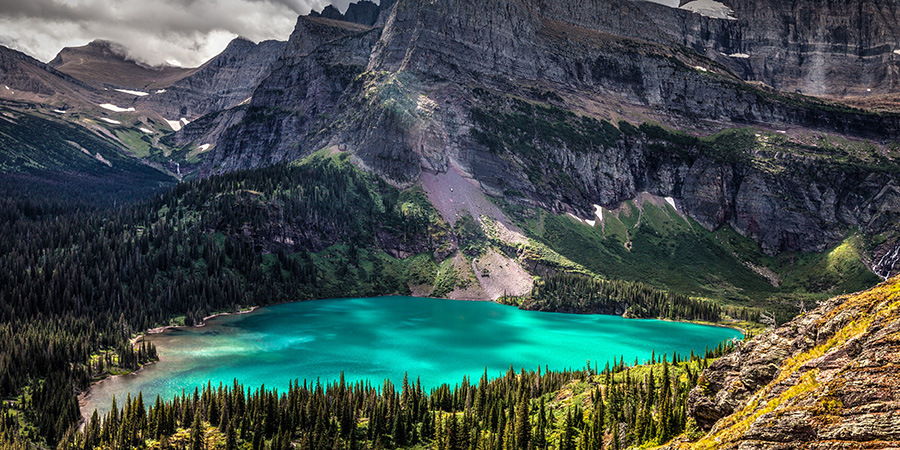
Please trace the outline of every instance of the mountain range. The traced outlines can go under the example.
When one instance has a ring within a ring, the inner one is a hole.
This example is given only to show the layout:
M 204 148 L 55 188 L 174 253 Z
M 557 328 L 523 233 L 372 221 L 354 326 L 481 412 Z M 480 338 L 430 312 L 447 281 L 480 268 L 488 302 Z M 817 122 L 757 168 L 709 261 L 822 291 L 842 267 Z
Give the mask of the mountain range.
M 837 335 L 814 336 L 813 328 L 834 323 L 833 312 L 852 302 L 824 299 L 872 287 L 900 272 L 900 0 L 828 2 L 757 0 L 692 0 L 673 7 L 640 0 L 436 0 L 383 0 L 378 4 L 363 0 L 341 12 L 332 6 L 299 18 L 289 40 L 254 43 L 240 37 L 200 68 L 149 67 L 131 59 L 116 43 L 101 41 L 63 50 L 48 65 L 8 48 L 0 48 L 0 183 L 12 193 L 46 192 L 90 203 L 136 202 L 185 180 L 259 177 L 267 167 L 336 160 L 414 198 L 395 213 L 405 218 L 425 216 L 429 225 L 410 233 L 381 225 L 373 231 L 372 249 L 404 261 L 426 254 L 428 276 L 404 278 L 412 294 L 530 303 L 529 293 L 547 277 L 561 272 L 640 283 L 733 307 L 773 313 L 783 323 L 814 301 L 824 306 L 794 322 L 789 336 L 779 328 L 777 348 L 747 346 L 703 373 L 712 380 L 706 392 L 696 392 L 695 420 L 714 438 L 734 426 L 727 415 L 756 413 L 746 403 L 759 388 L 786 390 L 773 356 L 793 355 Z M 269 212 L 264 223 L 204 225 L 206 231 L 249 242 L 263 253 L 329 252 L 347 238 L 340 228 L 284 218 L 285 202 L 262 192 L 237 189 L 211 193 L 203 188 L 204 205 L 180 205 L 182 216 L 215 216 L 207 207 L 222 196 L 236 196 L 243 206 Z M 756 428 L 727 436 L 736 448 L 742 439 L 770 449 L 787 436 L 854 440 L 854 430 L 815 434 L 811 429 L 777 429 L 772 436 Z M 733 379 L 741 364 L 762 358 L 760 373 Z M 744 382 L 744 390 L 726 391 L 725 382 Z
M 235 40 L 220 54 L 199 68 L 150 67 L 129 59 L 126 49 L 105 40 L 63 50 L 47 65 L 7 48 L 0 50 L 5 150 L 2 177 L 18 190 L 75 185 L 62 191 L 74 196 L 91 186 L 117 186 L 126 201 L 186 179 L 296 162 L 316 152 L 346 153 L 353 164 L 403 189 L 420 187 L 450 226 L 469 214 L 481 225 L 492 220 L 509 229 L 508 244 L 535 238 L 591 273 L 671 287 L 684 271 L 683 260 L 700 251 L 695 242 L 713 239 L 711 255 L 696 260 L 725 270 L 700 270 L 680 291 L 716 298 L 771 300 L 787 293 L 845 292 L 894 275 L 900 254 L 898 169 L 900 112 L 890 101 L 899 91 L 900 41 L 894 2 L 862 1 L 849 5 L 697 0 L 672 7 L 644 1 L 537 2 L 493 0 L 482 2 L 358 2 L 342 13 L 332 6 L 299 18 L 287 42 Z M 531 285 L 492 279 L 475 292 L 450 294 L 494 299 L 504 291 L 519 292 Z M 657 223 L 644 217 L 645 204 L 671 217 Z M 500 257 L 521 273 L 540 274 L 508 255 Z M 644 242 L 642 226 L 669 243 Z M 35 129 L 56 130 L 31 139 Z M 599 264 L 594 254 L 614 262 Z

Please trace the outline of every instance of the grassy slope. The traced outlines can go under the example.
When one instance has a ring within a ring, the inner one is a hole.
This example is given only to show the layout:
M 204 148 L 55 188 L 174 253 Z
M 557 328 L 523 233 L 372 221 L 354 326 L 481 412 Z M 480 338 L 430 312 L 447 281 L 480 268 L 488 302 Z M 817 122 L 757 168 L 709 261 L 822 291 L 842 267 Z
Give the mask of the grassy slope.
M 761 306 L 779 311 L 779 315 L 788 316 L 798 308 L 800 299 L 809 298 L 806 302 L 832 294 L 852 292 L 870 287 L 880 280 L 862 262 L 864 243 L 860 236 L 852 234 L 841 244 L 821 254 L 786 253 L 773 258 L 763 254 L 756 243 L 726 227 L 711 233 L 690 219 L 683 219 L 668 203 L 660 207 L 646 201 L 640 208 L 633 200 L 624 203 L 617 214 L 604 210 L 604 226 L 591 227 L 568 216 L 557 216 L 544 211 L 503 204 L 507 211 L 532 239 L 545 245 L 577 265 L 605 278 L 644 282 L 663 289 L 720 300 L 741 306 Z M 768 269 L 781 280 L 777 288 L 747 263 Z
M 26 112 L 0 107 L 0 189 L 10 195 L 24 195 L 29 193 L 42 197 L 57 197 L 65 201 L 74 201 L 95 204 L 146 197 L 150 193 L 174 184 L 173 178 L 149 166 L 127 154 L 120 144 L 91 132 L 83 127 L 33 112 Z M 97 158 L 97 153 L 109 164 Z
M 4 117 L 0 121 L 0 169 L 4 172 L 15 172 L 34 173 L 38 171 L 75 171 L 90 175 L 104 175 L 122 170 L 136 170 L 141 164 L 122 154 L 122 150 L 107 139 L 103 139 L 85 129 L 60 120 L 54 120 L 36 113 L 24 113 L 1 107 L 0 112 Z M 112 164 L 111 168 L 94 157 L 98 153 Z

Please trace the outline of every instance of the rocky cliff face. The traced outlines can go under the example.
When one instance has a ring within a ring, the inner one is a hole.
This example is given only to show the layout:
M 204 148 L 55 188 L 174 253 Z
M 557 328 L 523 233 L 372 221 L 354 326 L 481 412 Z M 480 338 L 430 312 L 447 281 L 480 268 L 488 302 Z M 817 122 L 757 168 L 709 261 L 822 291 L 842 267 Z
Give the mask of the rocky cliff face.
M 349 22 L 367 26 L 373 26 L 380 27 L 384 25 L 388 17 L 392 11 L 396 0 L 382 0 L 377 4 L 368 0 L 363 0 L 349 4 L 346 12 L 342 13 L 335 7 L 331 5 L 326 6 L 321 12 L 312 11 L 308 17 L 320 17 L 333 20 Z
M 301 17 L 294 32 L 287 43 L 283 58 L 253 94 L 249 109 L 242 123 L 228 130 L 219 140 L 215 154 L 208 161 L 206 172 L 234 170 L 265 165 L 294 158 L 309 151 L 308 140 L 329 118 L 334 106 L 357 75 L 363 71 L 372 47 L 378 38 L 378 33 L 363 25 L 317 17 Z
M 581 217 L 590 217 L 593 204 L 612 206 L 646 191 L 660 196 L 680 199 L 686 213 L 710 230 L 726 224 L 758 241 L 769 254 L 792 250 L 821 251 L 830 243 L 838 241 L 850 227 L 858 227 L 873 235 L 890 231 L 898 216 L 900 205 L 893 196 L 899 179 L 889 166 L 878 170 L 858 159 L 858 164 L 836 164 L 830 157 L 815 153 L 821 149 L 796 143 L 808 138 L 764 131 L 742 131 L 725 133 L 703 140 L 660 132 L 654 126 L 617 130 L 609 123 L 592 123 L 572 116 L 558 124 L 553 109 L 539 113 L 536 108 L 519 110 L 485 102 L 486 108 L 477 110 L 473 139 L 464 145 L 471 149 L 484 149 L 479 154 L 471 151 L 461 155 L 488 191 L 499 197 L 510 191 L 523 193 L 550 209 L 566 210 L 565 204 L 576 208 Z M 480 160 L 491 156 L 503 163 L 482 166 Z
M 398 0 L 381 27 L 319 17 L 301 17 L 280 64 L 258 88 L 243 123 L 223 134 L 205 171 L 227 171 L 299 158 L 321 148 L 337 146 L 352 152 L 355 162 L 403 186 L 416 182 L 423 172 L 441 173 L 455 167 L 474 178 L 487 193 L 532 203 L 557 212 L 572 211 L 589 217 L 593 205 L 614 206 L 644 191 L 681 200 L 688 214 L 709 229 L 728 223 L 760 243 L 769 254 L 789 250 L 821 251 L 856 226 L 872 233 L 887 233 L 900 210 L 896 195 L 898 180 L 891 140 L 900 133 L 900 117 L 889 114 L 872 114 L 794 94 L 786 94 L 741 81 L 727 66 L 682 45 L 670 45 L 672 30 L 661 25 L 657 8 L 625 0 L 578 2 L 527 2 L 516 0 L 414 2 Z M 620 118 L 634 125 L 653 120 L 700 134 L 752 125 L 756 131 L 701 138 L 619 123 Z M 658 5 L 667 14 L 712 25 L 715 19 L 732 23 Z M 860 137 L 874 139 L 875 154 L 855 144 Z M 889 255 L 894 249 L 892 237 L 878 251 Z M 736 15 L 745 10 L 735 4 Z
M 283 52 L 284 43 L 279 41 L 264 41 L 257 44 L 242 38 L 237 38 L 221 53 L 189 75 L 150 95 L 138 98 L 136 104 L 140 107 L 151 109 L 171 120 L 187 119 L 192 120 L 207 114 L 224 110 L 249 100 L 260 81 L 269 74 L 273 66 Z
M 774 0 L 724 0 L 720 3 L 731 10 L 733 18 L 717 18 L 647 2 L 638 3 L 668 40 L 690 47 L 721 63 L 745 80 L 760 81 L 784 91 L 836 97 L 873 95 L 900 91 L 900 1 L 866 0 L 847 2 L 786 2 Z M 701 2 L 682 1 L 682 8 Z
M 681 199 L 689 215 L 711 229 L 726 223 L 759 241 L 769 254 L 789 250 L 821 251 L 856 226 L 874 233 L 884 232 L 900 209 L 892 194 L 898 182 L 893 162 L 819 145 L 801 144 L 812 135 L 787 134 L 778 127 L 825 130 L 822 139 L 851 143 L 833 133 L 876 138 L 882 143 L 900 129 L 897 115 L 878 115 L 747 84 L 732 75 L 728 68 L 684 47 L 667 46 L 668 31 L 649 25 L 654 8 L 628 1 L 597 1 L 568 4 L 503 0 L 484 2 L 418 2 L 399 0 L 382 28 L 319 17 L 301 17 L 287 47 L 284 59 L 256 92 L 245 120 L 222 136 L 206 171 L 225 171 L 299 158 L 322 147 L 337 146 L 351 150 L 357 163 L 402 185 L 416 182 L 423 171 L 442 173 L 452 166 L 475 178 L 486 192 L 502 197 L 509 192 L 523 193 L 526 200 L 555 211 L 575 211 L 589 217 L 592 203 L 611 207 L 644 191 Z M 638 124 L 648 118 L 701 133 L 751 124 L 786 134 L 755 133 L 733 159 L 703 149 L 734 146 L 726 136 L 719 145 L 644 132 L 620 133 L 616 117 Z M 687 11 L 666 8 L 683 17 L 710 19 Z M 643 33 L 654 42 L 629 37 Z M 834 163 L 848 156 L 850 164 Z M 889 242 L 881 252 L 893 251 Z
M 776 449 L 807 448 L 896 448 L 900 443 L 900 371 L 900 279 L 895 278 L 869 291 L 832 299 L 780 328 L 761 335 L 744 344 L 739 350 L 720 359 L 702 373 L 700 385 L 689 394 L 690 414 L 708 434 L 698 442 L 674 444 L 676 448 Z

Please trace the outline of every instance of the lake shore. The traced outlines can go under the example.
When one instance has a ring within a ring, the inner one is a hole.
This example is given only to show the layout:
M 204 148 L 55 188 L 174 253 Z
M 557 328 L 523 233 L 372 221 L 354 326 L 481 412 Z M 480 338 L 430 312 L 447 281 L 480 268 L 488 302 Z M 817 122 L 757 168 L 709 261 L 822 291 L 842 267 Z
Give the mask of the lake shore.
M 132 345 L 137 345 L 150 336 L 162 334 L 169 330 L 182 329 L 201 328 L 212 324 L 217 318 L 230 316 L 245 315 L 260 310 L 261 306 L 254 306 L 244 310 L 232 312 L 221 312 L 204 317 L 202 321 L 195 326 L 177 325 L 162 326 L 149 329 L 131 339 Z M 78 397 L 80 411 L 84 420 L 88 420 L 93 411 L 84 409 L 91 406 L 91 395 L 95 392 L 94 388 L 109 380 L 116 379 L 121 377 L 138 376 L 146 367 L 156 363 L 149 363 L 132 372 L 107 376 L 92 383 L 88 389 L 81 393 Z M 748 331 L 738 326 L 721 323 L 710 323 L 694 321 L 672 320 L 666 320 L 654 319 L 666 322 L 706 325 L 712 325 L 719 328 L 731 329 L 746 335 Z M 514 306 L 493 302 L 469 301 L 463 303 L 492 303 L 501 306 Z M 306 301 L 298 301 L 267 305 L 266 307 L 292 303 L 306 303 Z M 591 315 L 617 317 L 615 315 L 587 314 Z M 166 359 L 165 355 L 160 354 L 160 361 Z M 103 390 L 116 389 L 107 387 Z M 519 310 L 518 306 L 511 309 Z M 325 301 L 334 299 L 320 299 Z M 584 314 L 570 314 L 574 315 L 586 315 Z M 449 299 L 444 300 L 459 301 Z M 98 402 L 95 398 L 94 403 Z
M 253 306 L 248 309 L 235 312 L 223 312 L 205 316 L 200 323 L 192 326 L 184 325 L 174 325 L 162 326 L 146 330 L 142 333 L 130 339 L 131 345 L 135 345 L 141 342 L 145 336 L 150 335 L 163 333 L 169 330 L 191 328 L 200 328 L 206 326 L 207 321 L 220 317 L 248 314 L 258 310 L 262 306 Z
M 174 325 L 162 326 L 148 329 L 129 340 L 130 344 L 134 346 L 142 342 L 145 337 L 149 335 L 161 334 L 167 331 L 177 329 L 198 328 L 205 327 L 209 321 L 219 317 L 231 316 L 248 314 L 258 310 L 261 306 L 253 306 L 247 309 L 234 312 L 223 312 L 205 316 L 199 324 L 191 326 L 185 325 Z M 120 377 L 133 376 L 137 376 L 146 367 L 157 363 L 159 361 L 153 361 L 140 365 L 139 369 L 125 373 L 112 375 L 108 375 L 92 382 L 87 389 L 77 395 L 77 398 L 82 419 L 80 426 L 82 428 L 93 412 L 84 410 L 87 405 L 92 389 L 101 384 Z
M 723 328 L 736 330 L 740 332 L 745 336 L 749 335 L 752 330 L 738 325 L 730 325 L 726 323 L 720 322 L 715 322 L 697 321 L 687 320 L 665 319 L 652 319 L 655 320 L 659 320 L 668 322 L 685 323 L 718 327 Z

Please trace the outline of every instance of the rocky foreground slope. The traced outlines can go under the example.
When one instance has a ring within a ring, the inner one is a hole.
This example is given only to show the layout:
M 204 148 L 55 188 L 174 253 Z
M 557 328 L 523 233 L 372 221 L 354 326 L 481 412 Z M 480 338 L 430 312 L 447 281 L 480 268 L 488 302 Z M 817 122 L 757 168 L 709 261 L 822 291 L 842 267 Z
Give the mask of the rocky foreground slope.
M 739 350 L 718 360 L 702 373 L 700 386 L 691 391 L 689 399 L 690 413 L 700 427 L 710 432 L 697 442 L 676 443 L 672 448 L 807 449 L 883 449 L 900 447 L 900 278 L 894 278 L 866 292 L 834 298 L 779 328 L 761 335 L 744 344 Z

